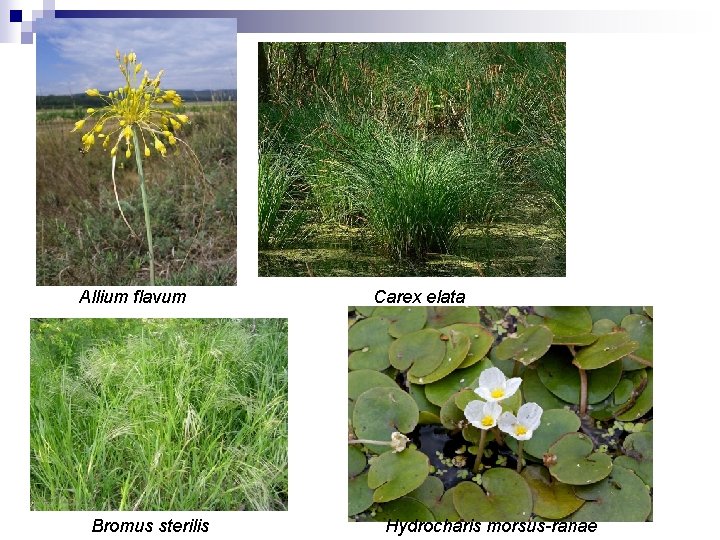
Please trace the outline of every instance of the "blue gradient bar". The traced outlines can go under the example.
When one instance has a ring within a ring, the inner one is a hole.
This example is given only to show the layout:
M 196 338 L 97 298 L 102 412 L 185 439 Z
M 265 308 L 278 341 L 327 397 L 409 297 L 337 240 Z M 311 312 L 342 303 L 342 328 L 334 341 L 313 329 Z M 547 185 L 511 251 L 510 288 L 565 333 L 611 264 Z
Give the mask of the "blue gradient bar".
M 122 10 L 55 10 L 55 18 L 237 18 L 237 33 L 497 33 L 626 33 L 649 32 L 679 32 L 703 30 L 707 25 L 707 19 L 703 14 L 677 11 L 658 11 L 542 10 L 352 10 Z

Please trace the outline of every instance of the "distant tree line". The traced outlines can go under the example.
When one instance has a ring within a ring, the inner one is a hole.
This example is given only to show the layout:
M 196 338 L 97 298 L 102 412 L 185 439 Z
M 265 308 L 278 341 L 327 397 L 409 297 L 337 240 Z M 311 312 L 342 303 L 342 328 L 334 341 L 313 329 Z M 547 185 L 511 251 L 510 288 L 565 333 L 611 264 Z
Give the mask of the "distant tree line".
M 101 105 L 101 101 L 96 97 L 91 97 L 82 92 L 82 94 L 62 95 L 50 95 L 36 96 L 36 109 L 66 109 L 79 107 L 83 108 Z M 237 89 L 223 89 L 221 90 L 177 90 L 186 103 L 216 101 L 237 101 Z

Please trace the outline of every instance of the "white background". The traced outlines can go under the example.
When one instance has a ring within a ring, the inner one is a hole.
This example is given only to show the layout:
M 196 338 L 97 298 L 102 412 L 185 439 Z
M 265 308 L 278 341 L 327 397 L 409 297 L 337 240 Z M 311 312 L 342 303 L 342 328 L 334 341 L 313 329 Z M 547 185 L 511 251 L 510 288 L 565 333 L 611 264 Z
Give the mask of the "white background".
M 376 289 L 431 292 L 440 289 L 465 291 L 468 305 L 655 305 L 655 347 L 659 365 L 655 386 L 655 475 L 654 524 L 600 524 L 593 538 L 630 534 L 685 533 L 714 528 L 716 468 L 717 394 L 719 356 L 715 338 L 717 319 L 718 179 L 718 66 L 717 25 L 706 17 L 714 32 L 650 34 L 346 35 L 238 35 L 238 73 L 248 75 L 238 81 L 238 286 L 226 288 L 185 288 L 189 298 L 184 306 L 85 306 L 77 304 L 82 288 L 35 288 L 34 164 L 35 160 L 35 46 L 0 44 L 2 64 L 0 142 L 4 157 L 1 179 L 2 283 L 0 321 L 4 353 L 0 392 L 2 418 L 1 501 L 4 537 L 90 538 L 93 518 L 130 519 L 130 514 L 29 512 L 29 318 L 34 317 L 197 317 L 285 317 L 290 319 L 290 477 L 288 513 L 135 513 L 131 519 L 180 520 L 199 517 L 210 521 L 210 533 L 195 533 L 206 538 L 299 536 L 365 538 L 368 533 L 384 534 L 384 525 L 346 523 L 346 306 L 371 304 Z M 256 235 L 257 122 L 256 45 L 257 41 L 359 41 L 567 41 L 567 201 L 568 217 L 567 278 L 257 278 Z M 171 9 L 334 8 L 334 2 L 194 2 L 175 0 Z M 480 2 L 444 2 L 440 5 L 366 0 L 357 8 L 477 8 Z M 504 9 L 577 8 L 577 2 L 503 2 L 482 2 L 483 7 Z M 605 1 L 584 8 L 679 7 L 672 2 Z M 56 1 L 56 9 L 104 9 L 97 1 Z M 166 8 L 163 1 L 125 1 L 115 9 Z

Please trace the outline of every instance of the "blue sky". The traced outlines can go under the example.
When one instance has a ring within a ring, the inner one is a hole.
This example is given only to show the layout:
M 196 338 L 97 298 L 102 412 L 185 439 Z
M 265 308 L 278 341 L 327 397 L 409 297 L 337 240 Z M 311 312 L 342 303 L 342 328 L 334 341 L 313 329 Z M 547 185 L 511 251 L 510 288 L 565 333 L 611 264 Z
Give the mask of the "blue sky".
M 87 88 L 116 89 L 124 83 L 115 58 L 115 49 L 125 52 L 134 51 L 152 77 L 163 68 L 162 87 L 172 89 L 233 89 L 237 88 L 236 55 L 236 19 L 45 19 L 36 23 L 37 83 L 37 95 L 83 93 Z

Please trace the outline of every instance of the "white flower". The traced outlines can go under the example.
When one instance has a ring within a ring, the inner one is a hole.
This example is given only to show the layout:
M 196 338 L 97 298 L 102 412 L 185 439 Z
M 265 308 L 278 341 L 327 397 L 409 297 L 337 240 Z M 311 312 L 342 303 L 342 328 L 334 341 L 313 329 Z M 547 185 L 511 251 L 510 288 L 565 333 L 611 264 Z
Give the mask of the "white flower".
M 513 395 L 518 389 L 522 381 L 522 378 L 515 378 L 507 379 L 501 370 L 495 367 L 493 367 L 483 371 L 480 375 L 478 383 L 478 387 L 475 391 L 478 395 L 486 401 L 491 402 L 501 401 Z
M 474 400 L 467 404 L 464 412 L 467 419 L 472 425 L 480 429 L 487 430 L 492 428 L 497 425 L 497 421 L 502 411 L 502 407 L 496 402 L 485 402 L 478 400 Z
M 501 414 L 498 420 L 498 427 L 504 432 L 509 434 L 519 441 L 527 440 L 531 438 L 534 430 L 539 427 L 543 409 L 535 403 L 524 403 L 519 409 L 517 419 L 511 412 L 505 412 Z
M 405 449 L 408 442 L 409 442 L 409 438 L 403 434 L 399 432 L 393 432 L 391 436 L 391 441 L 390 445 L 395 453 L 401 452 Z

